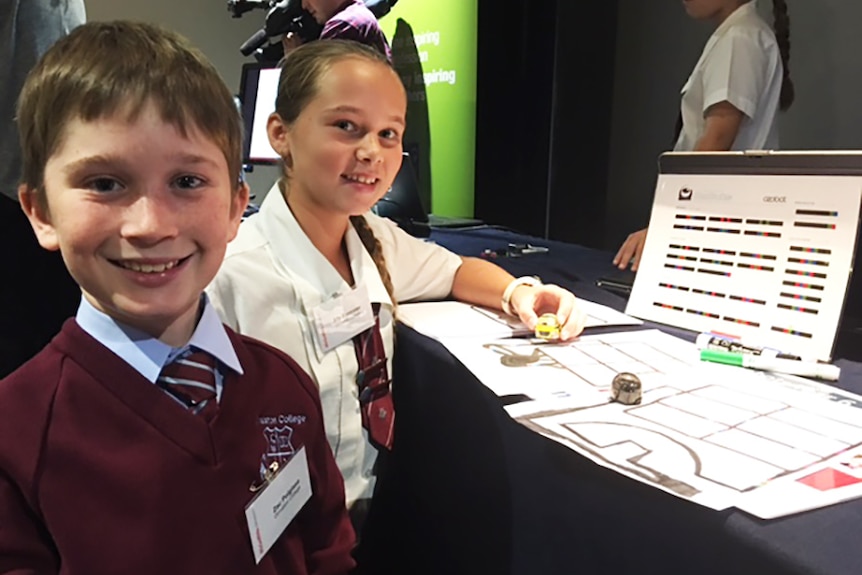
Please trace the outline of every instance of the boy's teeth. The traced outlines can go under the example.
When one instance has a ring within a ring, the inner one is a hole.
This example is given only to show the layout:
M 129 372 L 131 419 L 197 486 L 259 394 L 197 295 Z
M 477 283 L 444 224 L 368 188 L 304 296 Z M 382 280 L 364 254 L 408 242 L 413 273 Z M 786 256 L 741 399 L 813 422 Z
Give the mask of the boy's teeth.
M 137 272 L 148 273 L 162 273 L 176 266 L 178 262 L 177 261 L 173 261 L 163 264 L 141 264 L 134 262 L 122 262 L 123 267 Z

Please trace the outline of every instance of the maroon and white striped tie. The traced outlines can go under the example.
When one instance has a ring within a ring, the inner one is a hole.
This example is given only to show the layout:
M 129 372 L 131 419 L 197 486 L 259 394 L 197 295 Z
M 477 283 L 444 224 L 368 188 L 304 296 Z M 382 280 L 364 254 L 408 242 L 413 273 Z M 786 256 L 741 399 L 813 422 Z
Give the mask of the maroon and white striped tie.
M 218 406 L 217 402 L 215 380 L 215 358 L 205 352 L 198 351 L 177 359 L 163 367 L 156 383 L 176 400 L 194 413 L 202 415 L 208 422 L 216 414 Z
M 379 304 L 373 303 L 375 325 L 354 337 L 353 342 L 358 365 L 358 371 L 356 380 L 359 390 L 359 399 L 363 426 L 367 429 L 372 443 L 381 449 L 392 450 L 395 414 L 385 351 L 379 327 Z

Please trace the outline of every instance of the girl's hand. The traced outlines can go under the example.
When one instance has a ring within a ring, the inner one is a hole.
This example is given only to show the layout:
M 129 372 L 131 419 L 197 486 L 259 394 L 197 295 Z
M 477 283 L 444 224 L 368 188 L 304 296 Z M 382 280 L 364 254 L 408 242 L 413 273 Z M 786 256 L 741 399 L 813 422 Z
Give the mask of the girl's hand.
M 561 326 L 561 340 L 565 341 L 573 339 L 583 331 L 586 321 L 586 315 L 577 304 L 576 298 L 571 292 L 553 284 L 532 286 L 522 285 L 517 287 L 512 293 L 510 300 L 510 307 L 530 329 L 535 329 L 539 314 L 548 313 L 555 313 Z

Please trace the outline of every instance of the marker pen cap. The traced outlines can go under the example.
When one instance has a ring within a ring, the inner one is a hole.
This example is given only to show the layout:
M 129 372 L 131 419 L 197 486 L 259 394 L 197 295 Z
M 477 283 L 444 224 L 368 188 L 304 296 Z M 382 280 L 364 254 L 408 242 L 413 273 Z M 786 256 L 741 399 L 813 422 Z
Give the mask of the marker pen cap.
M 744 359 L 742 354 L 724 351 L 709 349 L 703 349 L 700 353 L 700 360 L 739 366 L 744 366 Z

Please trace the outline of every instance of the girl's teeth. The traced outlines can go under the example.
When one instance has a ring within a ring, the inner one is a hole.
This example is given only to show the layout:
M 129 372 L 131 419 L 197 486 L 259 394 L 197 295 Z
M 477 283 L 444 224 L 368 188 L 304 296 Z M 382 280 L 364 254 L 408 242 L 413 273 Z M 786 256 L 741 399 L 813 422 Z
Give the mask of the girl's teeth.
M 359 176 L 350 175 L 346 177 L 350 180 L 365 184 L 374 184 L 377 178 L 367 178 Z

